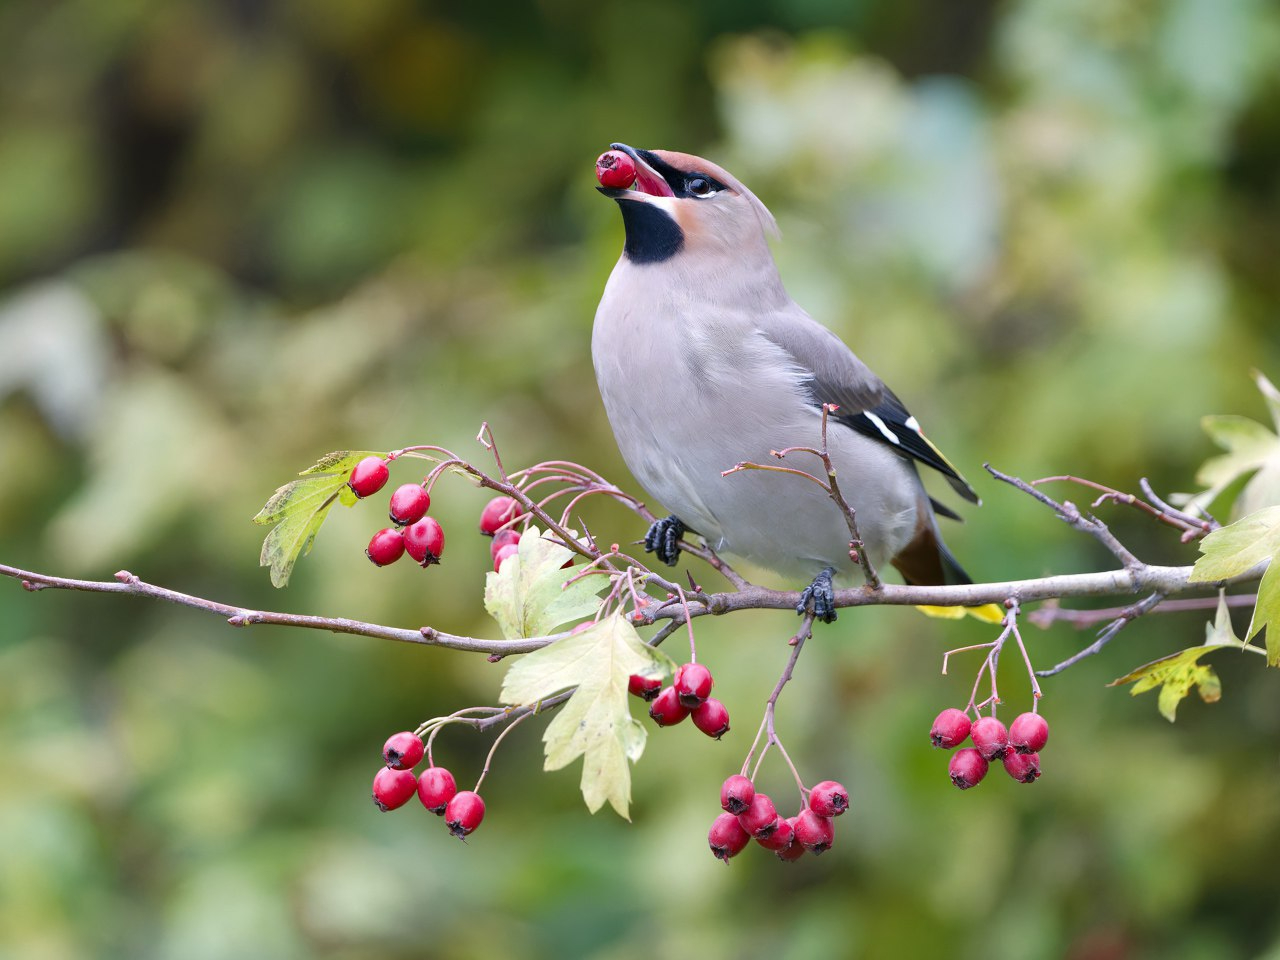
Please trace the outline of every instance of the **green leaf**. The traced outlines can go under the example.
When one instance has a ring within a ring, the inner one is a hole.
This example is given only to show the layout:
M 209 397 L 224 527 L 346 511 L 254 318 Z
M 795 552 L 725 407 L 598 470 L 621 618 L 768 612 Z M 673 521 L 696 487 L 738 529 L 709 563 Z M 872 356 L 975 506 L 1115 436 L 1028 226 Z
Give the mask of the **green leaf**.
M 1210 644 L 1193 647 L 1150 662 L 1111 682 L 1110 687 L 1134 682 L 1131 694 L 1135 696 L 1159 686 L 1158 705 L 1159 713 L 1171 722 L 1175 722 L 1177 706 L 1189 693 L 1192 687 L 1197 687 L 1201 699 L 1208 704 L 1221 698 L 1221 682 L 1209 664 L 1198 664 L 1200 657 L 1213 650 L 1229 647 L 1239 650 L 1242 646 L 1238 643 Z
M 560 769 L 582 756 L 581 792 L 588 809 L 594 814 L 606 801 L 624 818 L 629 818 L 630 776 L 628 761 L 635 762 L 643 752 L 646 731 L 629 713 L 628 679 L 631 674 L 664 675 L 674 666 L 666 656 L 645 644 L 620 612 L 518 659 L 507 672 L 499 699 L 510 705 L 532 705 L 562 691 L 577 687 L 573 694 L 548 725 L 544 734 L 546 771 Z
M 1178 497 L 1188 510 L 1205 510 L 1226 490 L 1238 481 L 1251 473 L 1255 474 L 1245 486 L 1237 498 L 1232 512 L 1234 517 L 1241 517 L 1267 506 L 1280 504 L 1280 435 L 1257 421 L 1241 416 L 1207 416 L 1202 419 L 1202 426 L 1218 446 L 1226 450 L 1226 454 L 1211 458 L 1202 465 L 1195 479 L 1207 489 L 1196 495 Z M 1280 431 L 1280 392 L 1263 374 L 1254 371 L 1254 381 L 1267 403 L 1276 431 Z
M 1215 582 L 1244 574 L 1260 563 L 1273 557 L 1280 551 L 1280 506 L 1273 506 L 1256 512 L 1211 533 L 1200 542 L 1201 557 L 1197 561 L 1189 578 L 1194 582 Z
M 486 610 L 495 618 L 506 640 L 546 635 L 559 625 L 596 613 L 600 603 L 597 593 L 601 587 L 599 578 L 587 577 L 565 585 L 576 573 L 562 566 L 577 554 L 548 538 L 533 525 L 521 536 L 517 554 L 504 562 L 499 571 L 487 573 L 484 602 Z
M 299 474 L 301 478 L 279 487 L 252 521 L 258 524 L 276 524 L 264 539 L 259 565 L 269 567 L 272 584 L 278 588 L 286 587 L 297 559 L 308 554 L 327 514 L 336 502 L 350 507 L 358 500 L 346 484 L 351 468 L 364 457 L 384 455 L 368 451 L 338 451 L 329 454 Z
M 1277 433 L 1280 433 L 1280 390 L 1264 375 L 1259 371 L 1252 371 L 1255 383 L 1267 402 L 1269 411 L 1272 417 Z
M 1280 563 L 1273 557 L 1259 584 L 1256 603 L 1245 640 L 1250 640 L 1265 628 L 1266 632 L 1265 642 L 1268 666 L 1280 666 Z

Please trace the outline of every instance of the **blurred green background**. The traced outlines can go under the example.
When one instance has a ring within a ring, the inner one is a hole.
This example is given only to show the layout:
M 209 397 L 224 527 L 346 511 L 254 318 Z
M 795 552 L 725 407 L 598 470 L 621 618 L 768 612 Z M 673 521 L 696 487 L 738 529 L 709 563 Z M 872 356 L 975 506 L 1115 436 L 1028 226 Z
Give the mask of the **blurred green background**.
M 1069 471 L 1128 489 L 1188 490 L 1210 447 L 1196 423 L 1205 412 L 1264 415 L 1248 369 L 1280 373 L 1280 9 L 1266 0 L 900 0 L 713 0 L 701 4 L 437 3 L 402 0 L 8 0 L 0 23 L 0 562 L 102 580 L 123 566 L 150 580 L 233 603 L 494 636 L 480 603 L 488 543 L 470 532 L 485 496 L 455 479 L 436 488 L 450 547 L 442 567 L 375 569 L 360 555 L 382 505 L 338 511 L 285 592 L 270 589 L 249 519 L 276 486 L 329 449 L 437 443 L 482 459 L 474 434 L 491 421 L 511 467 L 553 457 L 578 459 L 629 485 L 596 395 L 588 350 L 593 308 L 622 243 L 619 216 L 593 189 L 592 159 L 613 140 L 705 154 L 733 170 L 776 212 L 784 234 L 775 248 L 791 293 L 885 375 L 987 500 L 947 536 L 969 571 L 982 580 L 1104 568 L 1111 559 L 1038 506 L 984 476 L 983 460 L 1025 477 Z M 1256 658 L 1218 656 L 1223 702 L 1185 701 L 1176 726 L 1105 681 L 1203 637 L 1201 614 L 1147 617 L 1101 655 L 1048 682 L 1043 709 L 1054 727 L 1041 781 L 1029 789 L 996 774 L 972 793 L 955 792 L 925 734 L 938 709 L 964 703 L 977 663 L 963 655 L 940 677 L 941 651 L 992 637 L 980 623 L 937 623 L 905 610 L 850 611 L 812 642 L 780 707 L 780 729 L 807 779 L 841 778 L 855 796 L 830 855 L 786 866 L 753 849 L 724 869 L 705 850 L 720 780 L 741 763 L 795 620 L 777 612 L 699 623 L 700 657 L 713 666 L 735 730 L 718 744 L 685 727 L 653 733 L 635 776 L 634 823 L 584 811 L 574 769 L 544 776 L 537 723 L 507 738 L 485 786 L 489 819 L 465 846 L 416 805 L 382 816 L 368 798 L 384 737 L 462 706 L 494 702 L 502 667 L 456 653 L 267 627 L 233 631 L 215 618 L 149 601 L 22 590 L 0 582 L 0 955 L 9 958 L 545 958 L 743 957 L 1280 958 L 1280 697 Z M 1193 551 L 1116 507 L 1102 513 L 1146 560 L 1188 563 Z M 436 755 L 466 782 L 478 774 L 489 741 L 462 731 L 441 737 Z M 1028 634 L 1038 664 L 1060 661 L 1089 637 L 1064 626 Z M 605 543 L 642 533 L 624 512 L 595 504 L 585 515 Z M 1006 657 L 1009 715 L 1026 707 L 1025 683 Z M 765 788 L 790 796 L 781 764 L 766 769 Z

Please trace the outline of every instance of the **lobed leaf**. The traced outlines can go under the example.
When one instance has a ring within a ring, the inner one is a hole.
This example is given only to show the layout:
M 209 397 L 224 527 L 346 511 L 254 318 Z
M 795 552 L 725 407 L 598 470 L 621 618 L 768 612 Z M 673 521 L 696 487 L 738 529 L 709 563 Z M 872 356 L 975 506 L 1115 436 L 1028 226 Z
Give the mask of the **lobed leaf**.
M 1208 664 L 1198 664 L 1199 659 L 1210 651 L 1227 647 L 1240 649 L 1240 643 L 1225 644 L 1219 643 L 1202 645 L 1186 649 L 1148 663 L 1111 682 L 1109 686 L 1134 683 L 1131 694 L 1135 696 L 1159 686 L 1158 705 L 1159 713 L 1171 722 L 1175 722 L 1178 704 L 1196 687 L 1202 700 L 1207 703 L 1215 702 L 1221 698 L 1221 682 L 1213 670 Z
M 520 539 L 517 554 L 504 562 L 498 571 L 487 574 L 484 601 L 486 610 L 493 616 L 506 639 L 539 636 L 552 632 L 557 626 L 595 613 L 599 606 L 599 579 L 589 577 L 565 585 L 574 576 L 571 570 L 562 568 L 566 562 L 577 555 L 569 549 L 549 539 L 532 525 Z
M 337 451 L 328 454 L 299 474 L 301 478 L 279 487 L 253 519 L 254 524 L 276 524 L 265 538 L 260 555 L 260 565 L 269 567 L 272 585 L 280 589 L 287 585 L 296 561 L 308 553 L 325 518 L 334 504 L 339 502 L 349 507 L 358 500 L 346 484 L 351 468 L 364 457 L 384 455 L 368 451 Z
M 628 762 L 636 762 L 644 750 L 646 731 L 629 713 L 628 677 L 634 673 L 652 674 L 669 671 L 674 666 L 665 655 L 646 645 L 619 611 L 609 617 L 515 661 L 506 674 L 500 696 L 501 702 L 512 705 L 532 705 L 565 690 L 577 688 L 544 732 L 546 770 L 560 769 L 582 756 L 581 792 L 588 808 L 593 814 L 607 801 L 619 815 L 629 818 L 630 770 Z
M 1235 522 L 1212 532 L 1200 542 L 1201 557 L 1197 561 L 1189 578 L 1194 582 L 1215 582 L 1241 575 L 1280 552 L 1280 506 L 1272 506 L 1258 511 Z

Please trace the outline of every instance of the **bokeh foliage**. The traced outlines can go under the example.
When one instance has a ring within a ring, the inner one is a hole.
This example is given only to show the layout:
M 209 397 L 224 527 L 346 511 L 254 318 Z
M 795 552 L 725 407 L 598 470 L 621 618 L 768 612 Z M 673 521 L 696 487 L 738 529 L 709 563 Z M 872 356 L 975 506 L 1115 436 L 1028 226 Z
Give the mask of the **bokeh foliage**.
M 487 545 L 468 533 L 485 496 L 455 480 L 438 489 L 450 554 L 440 569 L 373 568 L 359 555 L 379 509 L 338 510 L 285 593 L 269 588 L 250 518 L 274 488 L 327 450 L 434 442 L 481 457 L 473 436 L 490 420 L 511 466 L 565 456 L 626 480 L 594 389 L 588 347 L 591 313 L 621 242 L 617 213 L 592 190 L 591 161 L 613 139 L 710 155 L 744 178 L 776 212 L 784 232 L 776 250 L 792 294 L 872 362 L 980 488 L 987 504 L 948 536 L 967 568 L 984 580 L 1099 567 L 1110 560 L 1035 505 L 979 475 L 982 460 L 1025 476 L 1069 471 L 1130 489 L 1145 475 L 1162 491 L 1186 489 L 1211 446 L 1196 425 L 1203 413 L 1262 413 L 1247 370 L 1280 371 L 1280 12 L 1265 0 L 1058 0 L 650 4 L 149 0 L 9 0 L 0 22 L 0 560 L 95 579 L 125 566 L 147 579 L 232 602 L 493 635 L 481 603 Z M 1223 701 L 1184 703 L 1176 727 L 1105 681 L 1202 636 L 1204 616 L 1155 616 L 1046 688 L 1054 739 L 1034 788 L 996 781 L 961 796 L 924 740 L 933 714 L 967 697 L 966 662 L 938 676 L 941 649 L 988 638 L 982 625 L 927 622 L 910 611 L 851 611 L 811 644 L 780 709 L 781 728 L 810 778 L 840 777 L 855 793 L 832 854 L 788 868 L 757 852 L 721 869 L 703 846 L 720 779 L 738 765 L 794 623 L 779 613 L 699 624 L 700 647 L 736 724 L 722 744 L 681 729 L 655 734 L 634 779 L 633 825 L 583 810 L 573 770 L 544 776 L 536 724 L 510 737 L 485 785 L 490 818 L 466 847 L 415 810 L 377 816 L 366 795 L 383 737 L 430 716 L 495 699 L 502 668 L 459 654 L 261 628 L 237 631 L 193 612 L 127 600 L 0 587 L 0 955 L 18 957 L 431 957 L 868 956 L 1233 958 L 1280 956 L 1280 749 L 1276 681 L 1250 662 L 1217 658 Z M 1171 536 L 1113 508 L 1105 515 L 1146 560 L 1191 562 Z M 439 747 L 462 781 L 478 773 L 487 742 L 460 732 Z M 640 533 L 621 512 L 596 506 L 585 517 L 605 543 Z M 1033 656 L 1046 665 L 1077 649 L 1079 634 L 1032 632 Z

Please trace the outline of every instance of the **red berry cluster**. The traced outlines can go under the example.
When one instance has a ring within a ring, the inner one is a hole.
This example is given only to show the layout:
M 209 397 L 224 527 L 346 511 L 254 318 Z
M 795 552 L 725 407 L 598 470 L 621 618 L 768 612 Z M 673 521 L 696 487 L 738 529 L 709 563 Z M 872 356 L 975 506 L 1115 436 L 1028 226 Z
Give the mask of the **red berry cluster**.
M 380 530 L 372 536 L 365 553 L 374 564 L 381 567 L 394 562 L 407 553 L 423 567 L 439 562 L 444 547 L 444 533 L 438 521 L 426 515 L 431 503 L 430 495 L 421 484 L 403 484 L 395 490 L 390 498 L 389 517 L 396 526 Z M 389 476 L 388 459 L 371 456 L 360 460 L 350 472 L 348 485 L 358 498 L 364 499 L 383 489 Z
M 672 685 L 663 688 L 660 679 L 634 675 L 629 678 L 629 692 L 650 702 L 649 715 L 660 727 L 673 726 L 692 716 L 695 726 L 710 737 L 719 739 L 730 730 L 728 711 L 722 702 L 709 696 L 714 682 L 711 672 L 702 664 L 691 662 L 681 666 L 676 670 Z
M 768 794 L 757 792 L 752 781 L 741 773 L 726 779 L 721 790 L 721 805 L 724 811 L 713 823 L 708 835 L 709 846 L 714 856 L 727 862 L 743 850 L 752 839 L 784 861 L 795 861 L 808 850 L 817 856 L 831 848 L 834 838 L 834 819 L 849 808 L 848 791 L 837 781 L 823 781 L 809 791 L 806 805 L 793 817 L 781 818 Z
M 974 746 L 957 750 L 949 764 L 950 779 L 959 789 L 967 789 L 977 785 L 986 776 L 991 762 L 1000 760 L 1008 774 L 1018 782 L 1031 783 L 1041 776 L 1039 752 L 1047 743 L 1049 728 L 1043 717 L 1029 711 L 1017 717 L 1008 729 L 994 716 L 981 717 L 972 722 L 964 711 L 950 707 L 938 715 L 929 734 L 933 746 L 954 749 L 971 738 Z
M 384 812 L 401 807 L 416 793 L 425 808 L 431 812 L 444 817 L 445 825 L 455 837 L 464 838 L 479 826 L 484 816 L 486 806 L 480 796 L 472 791 L 458 791 L 454 777 L 446 768 L 432 765 L 426 768 L 419 777 L 412 770 L 424 758 L 423 742 L 416 734 L 406 731 L 395 734 L 386 741 L 382 752 L 386 765 L 377 772 L 373 781 L 372 792 L 374 803 Z

